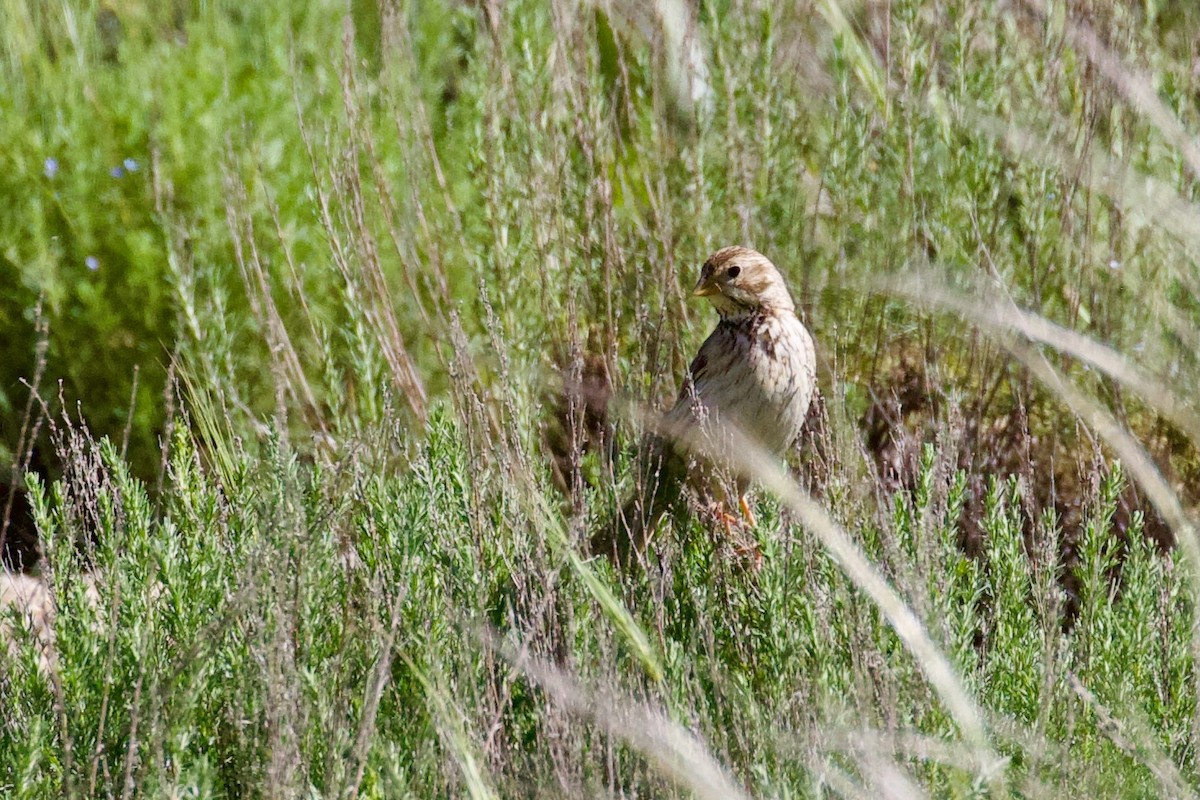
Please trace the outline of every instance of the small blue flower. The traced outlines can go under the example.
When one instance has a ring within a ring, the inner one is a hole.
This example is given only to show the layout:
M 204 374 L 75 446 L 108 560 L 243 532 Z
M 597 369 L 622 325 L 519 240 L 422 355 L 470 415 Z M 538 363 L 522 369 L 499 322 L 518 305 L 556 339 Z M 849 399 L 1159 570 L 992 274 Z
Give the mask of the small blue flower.
M 48 179 L 52 179 L 57 175 L 59 167 L 58 161 L 52 157 L 47 157 L 44 161 L 43 168 L 44 174 Z
M 136 160 L 128 156 L 123 162 L 123 166 L 126 171 L 131 173 L 139 171 L 140 165 Z
M 99 269 L 100 263 L 97 257 L 90 255 L 85 258 L 85 266 L 91 271 L 95 271 Z
M 124 174 L 124 170 L 122 166 L 118 165 L 110 168 L 110 176 L 115 179 L 121 178 Z

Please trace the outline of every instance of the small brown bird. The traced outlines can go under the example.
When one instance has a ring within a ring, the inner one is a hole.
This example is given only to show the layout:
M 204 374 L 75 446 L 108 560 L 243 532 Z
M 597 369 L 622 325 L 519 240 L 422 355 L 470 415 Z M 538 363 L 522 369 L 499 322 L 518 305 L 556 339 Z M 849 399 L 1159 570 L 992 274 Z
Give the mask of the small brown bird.
M 685 482 L 731 530 L 733 521 L 728 502 L 735 495 L 748 523 L 756 524 L 745 497 L 750 477 L 742 474 L 725 475 L 717 465 L 727 460 L 734 430 L 775 454 L 782 454 L 798 435 L 806 417 L 815 389 L 815 355 L 812 337 L 796 315 L 795 306 L 780 272 L 770 260 L 753 249 L 735 246 L 718 250 L 704 264 L 693 296 L 709 298 L 721 319 L 694 359 L 676 403 L 642 444 L 637 467 L 638 486 L 614 523 L 592 539 L 593 552 L 605 552 L 626 561 L 631 546 L 640 551 L 661 520 L 682 499 Z

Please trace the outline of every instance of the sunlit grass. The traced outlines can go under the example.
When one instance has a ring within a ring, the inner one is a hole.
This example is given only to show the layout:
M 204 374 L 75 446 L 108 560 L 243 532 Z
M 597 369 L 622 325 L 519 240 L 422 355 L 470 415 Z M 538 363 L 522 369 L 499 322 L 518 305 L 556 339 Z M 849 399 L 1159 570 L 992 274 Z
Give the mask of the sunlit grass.
M 1055 5 L 780 3 L 654 4 L 210 3 L 188 10 L 139 3 L 30 5 L 0 4 L 0 241 L 0 435 L 5 480 L 26 483 L 45 557 L 39 569 L 56 611 L 52 628 L 8 602 L 0 660 L 0 795 L 19 797 L 172 795 L 475 796 L 1183 796 L 1196 790 L 1199 554 L 1191 507 L 1196 481 L 1198 315 L 1194 261 L 1195 14 L 1183 8 L 1111 3 L 1082 18 Z M 782 266 L 820 350 L 823 400 L 790 471 L 744 446 L 734 459 L 757 474 L 762 570 L 749 569 L 701 519 L 671 521 L 632 570 L 587 558 L 582 547 L 622 493 L 645 414 L 670 399 L 712 316 L 686 299 L 696 266 L 711 249 L 734 241 L 755 245 Z M 592 420 L 554 388 L 582 384 L 586 366 L 614 399 Z

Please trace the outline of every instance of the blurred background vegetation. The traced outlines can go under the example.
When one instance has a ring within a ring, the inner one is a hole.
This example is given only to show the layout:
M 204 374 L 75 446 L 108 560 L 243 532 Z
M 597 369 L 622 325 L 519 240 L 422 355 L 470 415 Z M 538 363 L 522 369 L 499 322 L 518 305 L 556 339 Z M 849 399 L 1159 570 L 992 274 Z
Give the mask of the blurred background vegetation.
M 1184 0 L 1004 2 L 873 0 L 570 3 L 425 0 L 279 2 L 0 2 L 0 476 L 10 492 L 29 481 L 42 534 L 100 546 L 81 564 L 51 546 L 52 569 L 73 577 L 104 565 L 149 610 L 156 566 L 217 609 L 238 591 L 236 562 L 296 552 L 263 509 L 298 509 L 321 557 L 354 569 L 305 572 L 304 602 L 328 610 L 351 589 L 369 589 L 371 624 L 394 624 L 384 588 L 405 575 L 380 542 L 408 558 L 420 529 L 451 583 L 444 598 L 426 561 L 407 614 L 457 627 L 435 659 L 403 675 L 385 707 L 429 701 L 429 723 L 467 775 L 474 738 L 494 714 L 514 752 L 545 724 L 535 689 L 513 689 L 452 609 L 471 606 L 499 629 L 552 608 L 558 622 L 600 610 L 621 631 L 644 625 L 682 679 L 663 691 L 677 717 L 693 714 L 746 784 L 785 795 L 791 766 L 769 710 L 787 702 L 769 676 L 781 670 L 801 682 L 796 657 L 821 674 L 808 699 L 846 692 L 837 669 L 848 670 L 877 722 L 940 736 L 950 726 L 914 668 L 875 680 L 900 644 L 815 548 L 781 549 L 758 587 L 721 575 L 740 629 L 713 629 L 722 598 L 706 594 L 710 552 L 685 551 L 658 577 L 603 575 L 615 594 L 600 594 L 561 553 L 611 506 L 636 436 L 610 398 L 663 406 L 713 318 L 686 298 L 704 256 L 730 242 L 756 246 L 783 268 L 819 348 L 823 406 L 803 440 L 799 474 L 924 617 L 955 628 L 940 639 L 984 708 L 1036 726 L 1034 746 L 1014 735 L 1000 749 L 1049 787 L 1071 787 L 1081 776 L 1036 752 L 1046 736 L 1084 764 L 1092 746 L 1112 758 L 1080 785 L 1116 786 L 1127 773 L 1159 791 L 1194 764 L 1196 738 L 1187 579 L 1169 550 L 1200 487 L 1194 400 L 1200 389 L 1195 136 L 1200 127 L 1200 10 Z M 1054 662 L 1077 620 L 1082 632 L 1066 646 L 1085 677 L 1111 682 L 1104 703 L 1157 693 L 1145 714 L 1163 760 L 1103 738 L 1105 707 L 1086 704 L 1090 737 L 1074 751 L 1075 673 L 1029 665 Z M 42 750 L 65 786 L 77 789 L 51 700 L 31 689 L 30 746 L 11 748 L 14 765 Z M 162 730 L 187 731 L 191 713 L 208 725 L 205 751 L 254 761 L 263 744 L 228 728 L 232 706 L 216 704 L 165 720 Z M 316 614 L 358 690 L 381 669 L 337 618 Z M 214 634 L 193 618 L 124 643 L 126 689 L 143 679 L 134 655 L 184 639 Z M 566 630 L 534 648 L 587 671 L 614 639 Z M 818 644 L 824 625 L 784 589 L 792 579 L 827 594 L 847 660 Z M 467 735 L 445 707 L 455 692 L 420 682 L 442 670 L 474 688 Z M 63 663 L 83 677 L 108 635 L 79 624 Z M 967 797 L 985 769 L 921 771 L 922 784 Z M 1116 429 L 1147 453 L 1148 471 L 1112 469 Z M 233 795 L 263 775 L 200 765 L 198 772 Z M 340 786 L 322 745 L 311 754 L 313 785 Z M 609 786 L 662 787 L 637 770 L 605 773 Z M 260 586 L 281 619 L 299 615 L 278 584 Z M 254 669 L 257 641 L 229 656 L 227 676 Z M 784 512 L 766 517 L 784 543 L 805 535 Z M 1161 474 L 1173 502 L 1145 502 L 1148 473 Z M 381 732 L 380 755 L 430 731 Z M 257 720 L 281 684 L 266 682 L 245 712 Z M 419 763 L 414 786 L 441 789 L 435 761 Z M 156 552 L 154 537 L 179 525 L 182 551 Z M 1143 592 L 1112 591 L 1127 557 Z M 81 677 L 77 689 L 95 706 L 112 691 Z M 536 593 L 567 574 L 579 580 L 552 601 Z M 740 741 L 738 709 L 768 720 Z M 554 759 L 516 767 L 518 786 Z M 709 658 L 736 677 L 696 676 Z M 768 740 L 780 748 L 765 767 L 753 755 Z M 515 694 L 492 708 L 488 680 Z M 320 688 L 320 714 L 343 688 Z M 619 684 L 619 658 L 598 671 Z M 103 743 L 105 722 L 78 736 Z M 923 562 L 921 532 L 937 541 Z M 1029 574 L 1004 572 L 1028 557 Z
M 384 360 L 392 373 L 414 369 L 428 398 L 446 390 L 451 314 L 472 341 L 482 340 L 493 312 L 521 367 L 539 375 L 574 348 L 599 355 L 620 388 L 653 400 L 670 394 L 703 317 L 686 309 L 681 291 L 708 250 L 730 241 L 751 242 L 785 266 L 839 385 L 832 392 L 852 419 L 863 421 L 880 398 L 910 390 L 899 415 L 952 399 L 977 428 L 1022 406 L 1037 434 L 1059 437 L 1063 419 L 1041 419 L 1037 390 L 1010 372 L 994 347 L 865 289 L 868 281 L 925 269 L 969 291 L 991 285 L 1022 307 L 1117 347 L 1172 382 L 1195 371 L 1193 278 L 1184 263 L 1177 231 L 1155 229 L 1153 210 L 1126 207 L 1103 186 L 1114 172 L 1152 176 L 1188 200 L 1192 179 L 1181 148 L 1114 90 L 1113 78 L 1070 44 L 1076 14 L 1102 35 L 1106 52 L 1148 75 L 1150 87 L 1186 129 L 1196 111 L 1195 13 L 1187 3 L 1168 3 L 1030 7 L 820 2 L 783 7 L 671 3 L 573 9 L 440 3 L 187 4 L 6 3 L 4 7 L 3 197 L 0 394 L 6 451 L 13 452 L 37 358 L 37 310 L 48 328 L 43 398 L 81 411 L 94 432 L 124 442 L 136 473 L 151 480 L 159 468 L 171 363 L 185 363 L 233 419 L 271 417 L 326 429 L 344 424 L 342 407 L 378 415 L 378 391 L 361 389 L 370 358 L 346 333 L 358 325 L 388 332 Z M 1144 433 L 1172 437 L 1117 387 L 1095 387 Z M 291 349 L 303 390 L 270 379 Z M 1194 482 L 1192 466 L 1165 444 L 1163 462 Z

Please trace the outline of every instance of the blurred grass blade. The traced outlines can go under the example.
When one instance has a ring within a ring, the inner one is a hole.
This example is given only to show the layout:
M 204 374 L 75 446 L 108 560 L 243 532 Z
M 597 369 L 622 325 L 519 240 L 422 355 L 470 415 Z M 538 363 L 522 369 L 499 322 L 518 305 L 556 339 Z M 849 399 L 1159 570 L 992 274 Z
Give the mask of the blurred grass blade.
M 1116 747 L 1145 765 L 1158 781 L 1162 797 L 1181 798 L 1196 798 L 1196 792 L 1188 786 L 1184 777 L 1155 741 L 1155 734 L 1141 726 L 1130 726 L 1113 716 L 1110 710 L 1104 707 L 1076 675 L 1070 674 L 1067 682 L 1071 689 L 1100 720 L 1102 730 Z
M 1200 599 L 1200 540 L 1195 527 L 1180 501 L 1142 446 L 1100 403 L 1086 394 L 1050 365 L 1036 348 L 1019 340 L 1014 333 L 1021 333 L 1093 364 L 1119 380 L 1128 381 L 1129 388 L 1145 392 L 1147 401 L 1165 411 L 1178 415 L 1181 426 L 1188 426 L 1189 431 L 1200 430 L 1200 424 L 1191 411 L 1175 400 L 1169 388 L 1123 361 L 1117 354 L 1086 338 L 1063 329 L 1036 315 L 1013 309 L 987 308 L 956 295 L 921 283 L 919 287 L 890 281 L 884 286 L 917 300 L 917 295 L 934 308 L 943 307 L 981 325 L 990 334 L 1114 450 L 1171 528 L 1196 569 L 1191 572 L 1196 594 Z
M 660 658 L 650 641 L 631 613 L 596 573 L 589 563 L 581 557 L 571 542 L 561 523 L 561 519 L 550 510 L 543 494 L 526 485 L 527 491 L 522 493 L 533 512 L 532 516 L 539 521 L 549 536 L 549 540 L 565 555 L 572 570 L 581 580 L 604 614 L 622 635 L 625 641 L 648 676 L 656 681 L 662 680 L 664 674 Z
M 1090 149 L 1082 159 L 1048 135 L 1042 135 L 1007 120 L 984 114 L 965 114 L 970 124 L 975 130 L 999 141 L 1016 157 L 1029 164 L 1036 164 L 1074 176 L 1093 191 L 1108 197 L 1144 225 L 1160 227 L 1189 247 L 1200 248 L 1200 216 L 1195 208 L 1173 188 L 1151 175 L 1140 173 L 1117 163 L 1096 148 Z M 1165 264 L 1171 273 L 1195 290 L 1198 285 L 1195 276 L 1172 264 Z
M 1082 21 L 1074 21 L 1068 18 L 1064 22 L 1064 32 L 1069 42 L 1107 78 L 1133 108 L 1151 123 L 1183 157 L 1194 177 L 1200 178 L 1200 149 L 1196 143 L 1196 137 L 1188 132 L 1160 98 L 1155 90 L 1151 77 L 1122 62 L 1119 56 L 1103 42 L 1093 29 Z M 1044 20 L 1051 16 L 1044 0 L 1021 0 L 1023 4 Z M 1073 14 L 1069 7 L 1065 13 Z
M 459 770 L 469 796 L 474 800 L 497 800 L 498 796 L 487 779 L 478 757 L 466 735 L 462 715 L 453 702 L 431 679 L 426 672 L 415 664 L 407 655 L 403 658 L 413 675 L 421 685 L 437 727 Z
M 1002 329 L 991 329 L 992 335 L 1044 385 L 1081 419 L 1090 429 L 1112 449 L 1141 488 L 1150 502 L 1166 522 L 1190 563 L 1186 575 L 1194 608 L 1200 608 L 1200 533 L 1178 497 L 1140 443 L 1118 421 L 1114 415 L 1068 380 L 1047 361 L 1042 353 L 1013 334 Z M 1191 626 L 1192 648 L 1192 671 L 1194 679 L 1200 681 L 1200 626 L 1194 620 Z M 1194 710 L 1193 737 L 1200 735 L 1200 699 Z M 1020 326 L 1014 322 L 1012 329 L 1020 330 Z
M 506 651 L 506 655 L 514 665 L 558 702 L 573 712 L 594 720 L 612 734 L 624 740 L 651 761 L 664 775 L 702 800 L 735 800 L 748 797 L 728 770 L 711 755 L 705 745 L 694 734 L 657 711 L 652 710 L 629 698 L 591 695 L 565 672 L 546 662 L 523 654 Z
M 603 612 L 622 634 L 647 675 L 655 681 L 661 681 L 663 677 L 663 670 L 660 659 L 645 633 L 628 610 L 597 575 L 587 562 L 583 560 L 573 548 L 567 548 L 567 556 L 572 569 L 583 582 Z
M 726 424 L 722 432 L 728 435 L 728 446 L 716 454 L 696 433 L 681 443 L 688 448 L 722 460 L 737 472 L 752 476 L 777 497 L 820 542 L 853 583 L 871 599 L 902 641 L 973 749 L 977 767 L 990 779 L 997 775 L 1004 762 L 991 747 L 982 712 L 946 656 L 932 639 L 919 619 L 882 574 L 821 505 L 812 499 L 789 475 L 779 460 L 742 432 Z
M 890 114 L 886 88 L 886 79 L 879 64 L 846 16 L 838 0 L 817 0 L 817 9 L 831 30 L 836 40 L 840 41 L 851 68 L 877 105 L 880 112 L 885 118 Z
M 1192 441 L 1200 442 L 1200 418 L 1193 406 L 1182 399 L 1171 385 L 1138 366 L 1115 349 L 1030 311 L 1026 311 L 999 297 L 992 297 L 983 289 L 976 293 L 982 300 L 949 289 L 932 274 L 911 267 L 906 269 L 902 279 L 890 278 L 873 282 L 873 288 L 903 298 L 926 308 L 952 312 L 972 324 L 999 334 L 1015 331 L 1031 341 L 1046 344 L 1095 368 L 1122 384 L 1127 389 L 1141 396 L 1157 410 L 1181 428 Z

